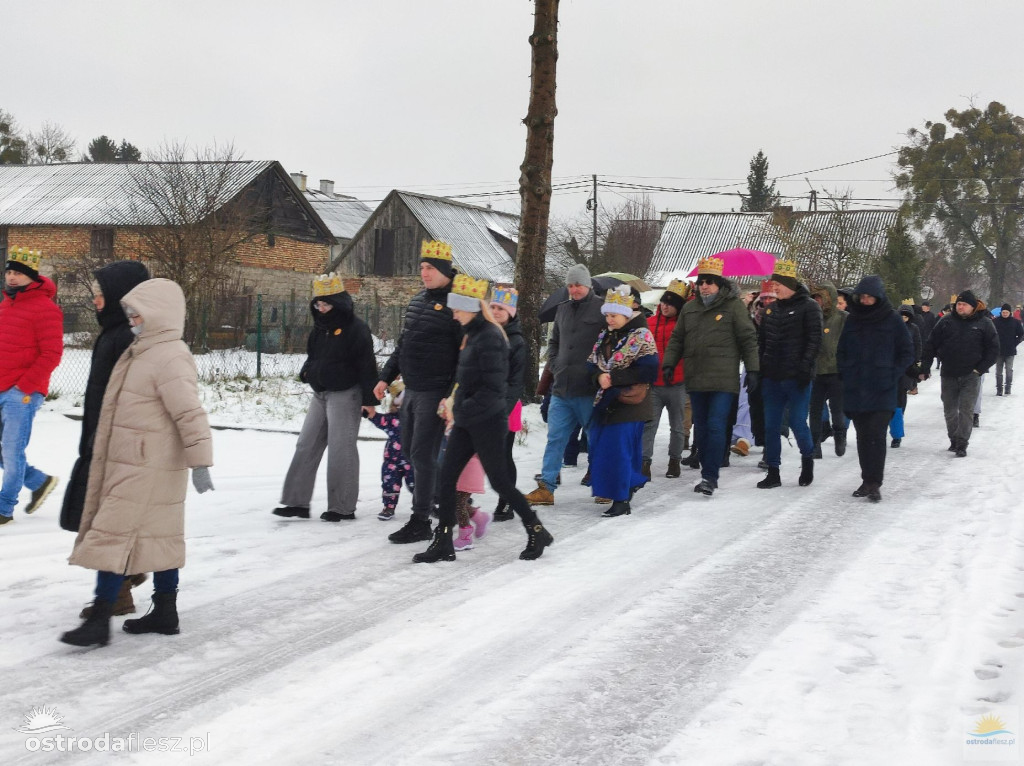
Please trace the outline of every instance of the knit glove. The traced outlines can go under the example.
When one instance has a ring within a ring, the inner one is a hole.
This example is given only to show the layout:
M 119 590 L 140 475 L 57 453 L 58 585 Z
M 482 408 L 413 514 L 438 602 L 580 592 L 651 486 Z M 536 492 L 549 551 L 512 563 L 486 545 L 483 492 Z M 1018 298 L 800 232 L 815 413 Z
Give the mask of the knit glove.
M 208 467 L 197 467 L 192 469 L 192 479 L 193 485 L 198 493 L 202 494 L 208 491 L 214 490 L 214 488 Z

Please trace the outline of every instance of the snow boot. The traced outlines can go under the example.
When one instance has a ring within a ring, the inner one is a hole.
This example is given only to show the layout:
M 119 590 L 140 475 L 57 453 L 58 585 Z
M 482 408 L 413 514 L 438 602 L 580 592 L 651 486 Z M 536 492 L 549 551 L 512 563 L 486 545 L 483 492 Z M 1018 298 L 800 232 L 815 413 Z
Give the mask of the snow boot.
M 24 510 L 26 514 L 31 514 L 39 508 L 57 485 L 59 480 L 54 476 L 47 476 L 41 486 L 37 490 L 32 490 L 30 501 Z
M 842 457 L 845 453 L 847 448 L 847 431 L 843 430 L 842 431 L 836 430 L 833 435 L 835 455 Z
M 177 591 L 173 592 L 154 592 L 152 597 L 153 605 L 150 611 L 142 618 L 126 620 L 123 626 L 124 631 L 133 634 L 156 633 L 167 635 L 175 635 L 179 633 L 179 621 L 176 609 L 176 601 Z
M 763 489 L 767 489 L 779 487 L 782 485 L 778 467 L 770 467 L 769 465 L 767 476 L 756 484 L 757 488 Z
M 429 518 L 422 518 L 412 514 L 409 521 L 402 528 L 388 536 L 389 541 L 396 544 L 408 544 L 427 540 L 431 539 L 431 523 Z
M 607 518 L 631 514 L 631 509 L 629 501 L 613 501 L 612 506 L 602 513 L 602 517 Z
M 801 457 L 801 472 L 798 478 L 798 482 L 799 486 L 808 486 L 813 482 L 814 474 L 814 461 L 813 457 Z
M 531 506 L 538 505 L 549 506 L 554 504 L 554 497 L 552 492 L 544 484 L 540 483 L 537 488 L 525 496 L 527 501 Z
M 142 574 L 126 576 L 123 581 L 112 610 L 112 616 L 118 616 L 135 613 L 136 610 L 133 598 L 130 590 L 146 581 L 148 575 Z M 87 619 L 92 613 L 93 605 L 90 604 L 83 609 L 79 616 L 82 619 Z
M 432 542 L 426 551 L 414 555 L 413 563 L 436 563 L 440 561 L 455 561 L 456 557 L 451 527 L 439 524 L 435 530 Z M 470 528 L 470 536 L 472 532 Z
M 667 478 L 678 478 L 681 474 L 681 466 L 680 459 L 669 457 L 668 465 L 665 476 Z
M 473 548 L 474 540 L 474 529 L 472 525 L 459 528 L 459 533 L 454 541 L 453 546 L 455 551 L 469 550 Z
M 901 444 L 901 438 L 893 438 L 891 441 L 890 448 L 900 448 Z
M 97 598 L 92 605 L 90 615 L 78 628 L 64 633 L 60 638 L 61 642 L 78 647 L 103 646 L 108 645 L 110 632 L 110 619 L 114 604 L 109 601 Z
M 286 518 L 295 518 L 310 519 L 310 511 L 308 507 L 294 506 L 283 506 L 275 509 L 271 512 L 275 515 Z
M 503 500 L 500 500 L 492 516 L 492 521 L 499 522 L 510 521 L 515 517 L 515 513 L 507 503 Z
M 541 557 L 545 548 L 553 544 L 554 539 L 548 530 L 546 530 L 538 518 L 532 524 L 524 522 L 524 526 L 528 535 L 527 547 L 521 552 L 519 558 L 523 560 L 534 560 Z
M 474 529 L 474 535 L 476 539 L 483 538 L 487 533 L 489 525 L 492 520 L 492 515 L 484 511 L 478 507 L 473 507 L 471 512 L 470 521 Z
M 691 449 L 689 456 L 681 460 L 681 465 L 687 466 L 688 468 L 695 469 L 700 469 L 700 458 L 698 449 L 695 447 Z
M 731 453 L 744 457 L 748 456 L 750 451 L 750 443 L 745 437 L 740 437 L 731 448 Z
M 958 446 L 958 442 L 954 439 L 950 439 L 950 445 L 947 449 L 947 451 L 956 452 Z
M 694 488 L 694 492 L 700 494 L 707 496 L 712 496 L 718 484 L 712 480 L 703 477 L 702 479 Z
M 641 467 L 641 473 L 646 479 L 651 480 L 652 476 L 651 472 L 652 462 L 650 459 L 643 459 Z

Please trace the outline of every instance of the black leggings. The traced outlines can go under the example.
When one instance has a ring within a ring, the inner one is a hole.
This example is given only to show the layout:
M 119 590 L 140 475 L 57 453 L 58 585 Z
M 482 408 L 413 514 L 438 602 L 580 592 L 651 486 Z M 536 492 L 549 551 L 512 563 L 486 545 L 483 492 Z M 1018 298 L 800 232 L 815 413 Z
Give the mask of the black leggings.
M 852 413 L 851 419 L 855 427 L 857 448 L 863 483 L 881 486 L 883 482 L 887 450 L 886 430 L 893 414 L 893 410 Z
M 537 516 L 521 492 L 516 488 L 514 480 L 509 476 L 506 453 L 506 439 L 495 437 L 508 432 L 507 418 L 502 412 L 468 427 L 461 426 L 456 422 L 449 436 L 440 478 L 440 497 L 439 518 L 442 525 L 454 527 L 456 523 L 456 484 L 461 472 L 474 454 L 478 456 L 492 487 L 524 522 L 531 525 L 537 523 Z

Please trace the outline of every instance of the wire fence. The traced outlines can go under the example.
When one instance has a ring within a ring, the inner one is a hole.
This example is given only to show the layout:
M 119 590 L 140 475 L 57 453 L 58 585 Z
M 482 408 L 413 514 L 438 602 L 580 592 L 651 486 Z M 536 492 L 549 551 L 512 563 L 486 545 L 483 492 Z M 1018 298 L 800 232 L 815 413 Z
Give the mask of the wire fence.
M 305 359 L 307 339 L 313 323 L 309 300 L 274 299 L 263 296 L 239 296 L 222 301 L 200 321 L 193 350 L 200 380 L 209 383 L 232 380 L 297 376 Z M 79 396 L 85 393 L 91 362 L 91 350 L 100 330 L 92 307 L 64 305 L 65 350 L 61 363 L 51 378 L 50 396 Z M 379 364 L 384 362 L 401 330 L 405 307 L 357 304 L 354 313 L 368 324 L 373 334 Z

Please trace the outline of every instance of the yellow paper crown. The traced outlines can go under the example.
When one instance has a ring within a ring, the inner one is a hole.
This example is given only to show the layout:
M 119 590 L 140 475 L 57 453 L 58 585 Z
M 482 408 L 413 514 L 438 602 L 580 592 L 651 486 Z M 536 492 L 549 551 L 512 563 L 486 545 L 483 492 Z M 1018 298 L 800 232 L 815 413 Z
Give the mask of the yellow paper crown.
M 912 306 L 914 305 L 914 299 L 912 298 L 906 298 L 901 301 L 901 305 Z
M 513 286 L 507 285 L 500 286 L 496 285 L 491 303 L 497 303 L 513 308 L 517 306 L 518 296 L 518 292 Z
M 338 294 L 345 291 L 343 281 L 339 275 L 333 273 L 321 275 L 314 280 L 313 285 L 313 292 L 314 296 L 322 296 Z
M 15 248 L 8 253 L 7 260 L 23 264 L 36 271 L 39 270 L 41 258 L 41 251 L 35 251 L 24 248 Z
M 452 261 L 451 246 L 443 241 L 427 241 L 423 240 L 421 247 L 421 260 L 430 258 L 448 261 Z
M 687 283 L 684 280 L 672 279 L 665 291 L 676 294 L 685 299 L 687 297 L 688 287 Z
M 777 275 L 783 277 L 797 279 L 797 265 L 795 261 L 777 260 L 773 269 L 773 275 Z
M 698 259 L 697 270 L 699 275 L 709 275 L 722 276 L 724 268 L 724 260 L 719 258 L 711 257 Z
M 629 308 L 633 308 L 633 297 L 628 285 L 621 285 L 616 288 L 612 288 L 607 291 L 605 298 L 605 303 L 618 304 Z
M 486 298 L 489 286 L 488 280 L 484 279 L 476 279 L 468 275 L 462 274 L 457 274 L 453 281 L 452 293 L 481 300 Z

